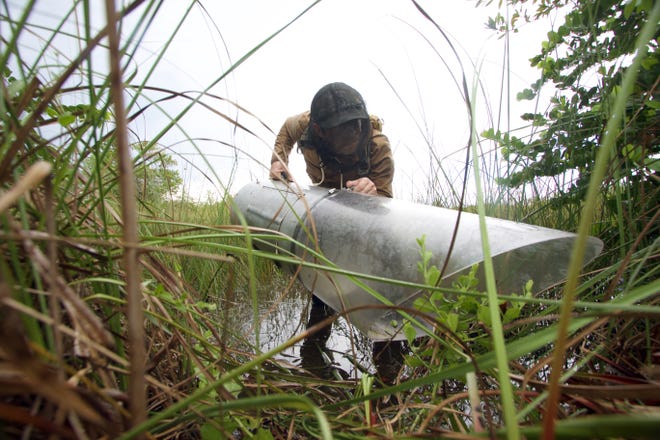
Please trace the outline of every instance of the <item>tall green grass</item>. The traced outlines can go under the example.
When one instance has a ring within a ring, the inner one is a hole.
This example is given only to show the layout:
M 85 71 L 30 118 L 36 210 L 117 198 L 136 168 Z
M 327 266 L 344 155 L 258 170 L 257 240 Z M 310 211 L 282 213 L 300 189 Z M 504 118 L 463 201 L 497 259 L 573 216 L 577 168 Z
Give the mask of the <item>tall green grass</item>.
M 319 255 L 315 266 L 288 255 L 255 250 L 252 242 L 283 239 L 273 233 L 230 224 L 231 197 L 224 193 L 219 201 L 206 203 L 170 197 L 164 188 L 159 197 L 132 196 L 132 168 L 166 175 L 151 159 L 161 153 L 160 139 L 177 125 L 189 110 L 199 108 L 211 85 L 194 97 L 174 89 L 157 98 L 150 86 L 151 76 L 177 32 L 168 37 L 143 77 L 126 60 L 136 53 L 161 4 L 153 0 L 130 3 L 107 28 L 94 30 L 90 2 L 77 1 L 44 28 L 34 16 L 35 2 L 12 8 L 2 5 L 2 129 L 0 133 L 0 235 L 0 430 L 9 437 L 52 436 L 82 438 L 115 437 L 207 438 L 410 437 L 535 437 L 552 432 L 558 438 L 591 438 L 605 435 L 647 437 L 655 436 L 658 418 L 649 411 L 657 400 L 658 296 L 658 238 L 648 234 L 658 216 L 625 203 L 627 188 L 618 187 L 617 207 L 608 206 L 599 196 L 601 174 L 595 174 L 585 206 L 580 211 L 557 204 L 551 194 L 531 197 L 496 194 L 491 182 L 476 180 L 476 188 L 488 188 L 473 208 L 481 215 L 495 215 L 604 237 L 609 249 L 590 266 L 581 272 L 578 241 L 569 282 L 532 297 L 496 296 L 488 273 L 488 292 L 406 283 L 409 287 L 441 293 L 448 303 L 469 295 L 488 305 L 491 326 L 466 315 L 469 328 L 452 328 L 434 315 L 436 333 L 411 342 L 411 352 L 399 382 L 388 386 L 374 382 L 367 371 L 361 380 L 331 380 L 316 378 L 277 357 L 334 318 L 302 332 L 278 346 L 262 350 L 258 336 L 242 334 L 229 317 L 231 301 L 251 302 L 254 309 L 252 327 L 259 329 L 259 291 L 275 288 L 286 296 L 295 283 L 276 268 L 273 261 L 306 265 L 349 276 L 362 286 L 363 274 L 347 273 Z M 182 111 L 173 115 L 154 139 L 140 139 L 124 125 L 169 99 L 180 100 Z M 497 168 L 474 132 L 466 166 Z M 524 303 L 520 317 L 500 324 L 502 301 Z M 59 58 L 52 55 L 61 36 L 75 43 L 76 52 Z M 220 74 L 218 82 L 269 41 L 270 37 Z M 468 108 L 480 105 L 474 90 L 464 87 Z M 220 123 L 242 127 L 232 116 L 214 111 Z M 99 57 L 108 55 L 108 44 L 112 69 L 106 72 Z M 459 193 L 442 204 L 465 205 Z M 622 219 L 634 219 L 635 231 L 621 227 Z M 190 2 L 181 24 L 198 3 Z M 80 25 L 72 32 L 68 25 L 75 17 Z M 116 25 L 125 39 L 111 37 Z M 123 103 L 116 98 L 125 92 L 130 98 Z

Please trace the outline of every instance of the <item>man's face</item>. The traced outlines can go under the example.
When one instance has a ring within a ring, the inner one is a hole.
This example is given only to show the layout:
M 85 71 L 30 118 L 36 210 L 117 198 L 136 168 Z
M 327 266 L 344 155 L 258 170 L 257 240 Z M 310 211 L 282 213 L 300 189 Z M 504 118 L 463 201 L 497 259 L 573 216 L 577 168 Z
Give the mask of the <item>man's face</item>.
M 334 152 L 339 155 L 349 155 L 355 152 L 359 144 L 362 125 L 362 121 L 358 119 L 354 120 L 348 121 L 338 126 L 326 129 L 321 129 L 319 134 L 323 140 L 329 144 Z

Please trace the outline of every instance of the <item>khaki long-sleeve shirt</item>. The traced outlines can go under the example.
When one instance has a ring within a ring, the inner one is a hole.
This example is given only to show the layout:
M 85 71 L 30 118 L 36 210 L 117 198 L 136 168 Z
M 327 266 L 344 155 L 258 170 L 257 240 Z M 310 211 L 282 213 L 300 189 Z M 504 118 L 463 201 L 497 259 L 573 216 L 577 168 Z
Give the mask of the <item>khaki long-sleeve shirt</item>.
M 297 143 L 303 155 L 306 165 L 306 171 L 313 183 L 324 187 L 337 188 L 345 187 L 345 181 L 354 180 L 360 177 L 368 177 L 375 185 L 380 196 L 393 197 L 392 184 L 394 173 L 394 163 L 389 141 L 382 131 L 382 122 L 375 116 L 370 116 L 371 130 L 369 155 L 370 167 L 367 176 L 360 176 L 358 168 L 359 158 L 357 154 L 347 157 L 333 157 L 329 160 L 322 161 L 317 149 L 309 145 L 310 138 L 310 113 L 309 111 L 287 118 L 276 138 L 274 150 L 270 163 L 280 160 L 286 165 L 293 146 Z

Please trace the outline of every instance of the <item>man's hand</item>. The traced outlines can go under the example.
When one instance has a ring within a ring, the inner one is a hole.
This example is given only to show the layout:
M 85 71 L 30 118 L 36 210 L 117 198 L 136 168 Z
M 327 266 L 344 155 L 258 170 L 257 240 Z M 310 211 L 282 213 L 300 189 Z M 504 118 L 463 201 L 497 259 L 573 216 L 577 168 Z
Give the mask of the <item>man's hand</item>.
M 293 180 L 288 171 L 285 165 L 280 161 L 274 161 L 271 165 L 269 175 L 270 179 L 286 181 L 292 182 Z
M 363 177 L 355 180 L 351 180 L 346 182 L 346 187 L 351 190 L 358 193 L 375 196 L 378 194 L 377 189 L 374 183 L 368 177 Z

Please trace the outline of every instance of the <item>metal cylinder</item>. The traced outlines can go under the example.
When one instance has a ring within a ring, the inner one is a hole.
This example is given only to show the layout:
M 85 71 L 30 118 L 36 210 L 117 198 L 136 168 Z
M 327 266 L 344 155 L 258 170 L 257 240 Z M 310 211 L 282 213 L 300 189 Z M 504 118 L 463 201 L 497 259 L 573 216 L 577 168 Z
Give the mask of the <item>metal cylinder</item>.
M 278 252 L 290 253 L 310 262 L 315 261 L 302 245 L 318 250 L 332 263 L 343 270 L 385 278 L 423 284 L 423 278 L 416 264 L 421 260 L 418 239 L 425 237 L 425 246 L 433 255 L 430 263 L 441 269 L 449 256 L 441 285 L 448 288 L 458 276 L 484 260 L 478 215 L 462 212 L 451 252 L 450 248 L 459 211 L 382 197 L 367 196 L 349 191 L 269 182 L 265 184 L 252 183 L 243 187 L 234 198 L 235 206 L 250 226 L 278 231 L 296 240 L 278 240 L 260 247 Z M 521 293 L 529 280 L 533 280 L 533 290 L 538 291 L 565 279 L 576 234 L 531 225 L 487 217 L 486 226 L 497 286 L 499 294 Z M 297 274 L 304 286 L 337 311 L 349 310 L 356 307 L 382 304 L 382 300 L 368 292 L 347 276 L 332 274 L 320 269 L 295 265 L 284 265 L 285 269 Z M 364 308 L 346 315 L 350 322 L 373 340 L 404 339 L 400 326 L 401 318 L 396 311 L 379 308 Z M 409 307 L 424 292 L 408 286 L 394 285 L 377 280 L 361 279 L 364 283 L 395 306 Z M 604 245 L 597 238 L 589 237 L 585 251 L 584 264 L 596 257 Z M 480 283 L 475 289 L 485 290 L 485 279 L 481 267 L 477 275 Z M 234 212 L 233 220 L 238 223 L 238 216 Z

